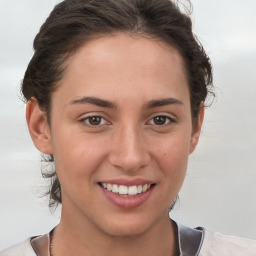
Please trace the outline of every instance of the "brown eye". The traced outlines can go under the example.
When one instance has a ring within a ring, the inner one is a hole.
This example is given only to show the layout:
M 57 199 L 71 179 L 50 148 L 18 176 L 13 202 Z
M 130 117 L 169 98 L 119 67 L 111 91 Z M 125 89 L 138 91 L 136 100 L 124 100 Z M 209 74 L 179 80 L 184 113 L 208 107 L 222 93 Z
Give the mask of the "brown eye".
M 82 120 L 80 120 L 88 126 L 97 126 L 95 127 L 100 126 L 106 124 L 106 120 L 103 117 L 99 116 L 90 116 L 86 118 Z
M 173 122 L 176 122 L 173 119 L 167 116 L 156 116 L 150 120 L 149 123 L 149 124 L 153 125 L 162 126 L 170 124 Z
M 158 116 L 154 118 L 154 123 L 157 125 L 164 125 L 166 122 L 167 118 L 163 116 Z
M 89 124 L 92 125 L 100 125 L 101 124 L 101 120 L 102 118 L 98 116 L 92 116 L 94 117 L 89 117 L 88 120 Z

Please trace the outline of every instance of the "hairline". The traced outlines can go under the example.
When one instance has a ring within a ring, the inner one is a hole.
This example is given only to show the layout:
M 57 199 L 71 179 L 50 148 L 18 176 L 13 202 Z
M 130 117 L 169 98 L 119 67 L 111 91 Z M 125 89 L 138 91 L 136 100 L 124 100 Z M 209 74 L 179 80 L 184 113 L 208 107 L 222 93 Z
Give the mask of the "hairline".
M 51 123 L 52 98 L 52 94 L 57 91 L 60 86 L 62 81 L 64 78 L 66 69 L 68 68 L 72 61 L 84 46 L 92 41 L 107 37 L 117 36 L 121 34 L 125 34 L 133 38 L 137 38 L 138 39 L 142 38 L 156 41 L 164 43 L 166 46 L 171 47 L 180 55 L 182 68 L 187 85 L 189 90 L 190 100 L 191 111 L 192 123 L 194 123 L 194 119 L 192 111 L 192 101 L 191 86 L 189 80 L 188 69 L 185 58 L 183 55 L 182 50 L 174 43 L 175 41 L 170 38 L 169 42 L 168 40 L 153 33 L 151 33 L 140 31 L 125 30 L 125 31 L 120 30 L 116 30 L 112 29 L 114 30 L 105 33 L 99 32 L 90 33 L 92 34 L 86 36 L 81 44 L 80 44 L 72 50 L 64 54 L 62 54 L 63 62 L 59 67 L 62 75 L 60 79 L 53 85 L 53 89 L 50 94 L 50 100 L 48 108 L 43 110 L 46 114 L 49 127 Z M 171 44 L 170 40 L 173 41 Z

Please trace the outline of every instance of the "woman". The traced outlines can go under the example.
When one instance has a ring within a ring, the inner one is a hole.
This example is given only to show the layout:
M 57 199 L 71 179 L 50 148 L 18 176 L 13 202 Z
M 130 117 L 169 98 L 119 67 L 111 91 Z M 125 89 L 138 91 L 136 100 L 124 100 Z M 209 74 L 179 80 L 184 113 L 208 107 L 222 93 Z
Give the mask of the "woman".
M 54 161 L 55 169 L 51 176 L 50 205 L 62 203 L 62 215 L 59 225 L 46 235 L 30 238 L 23 243 L 6 250 L 1 255 L 123 255 L 256 255 L 256 245 L 255 241 L 223 236 L 209 231 L 203 228 L 191 229 L 178 224 L 169 219 L 169 206 L 174 204 L 186 174 L 188 158 L 197 145 L 204 116 L 204 103 L 212 82 L 211 64 L 202 47 L 195 39 L 192 32 L 190 18 L 183 14 L 170 0 L 66 0 L 57 5 L 42 27 L 34 42 L 35 53 L 26 71 L 22 86 L 22 91 L 27 103 L 26 117 L 30 134 L 36 147 Z

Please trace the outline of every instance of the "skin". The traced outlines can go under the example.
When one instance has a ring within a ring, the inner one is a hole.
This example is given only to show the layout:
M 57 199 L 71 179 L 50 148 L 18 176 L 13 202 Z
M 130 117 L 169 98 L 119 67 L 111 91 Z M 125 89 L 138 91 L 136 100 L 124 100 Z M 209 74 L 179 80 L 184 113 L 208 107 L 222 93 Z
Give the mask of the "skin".
M 189 154 L 193 152 L 198 141 L 204 113 L 204 109 L 201 110 L 197 127 L 193 131 L 192 126 L 189 89 L 184 70 L 182 57 L 175 48 L 163 42 L 124 34 L 116 34 L 95 39 L 85 44 L 69 61 L 68 66 L 58 88 L 52 95 L 51 123 L 49 127 L 45 113 L 40 110 L 36 100 L 29 101 L 27 105 L 27 120 L 30 133 L 35 145 L 41 152 L 54 155 L 56 169 L 62 188 L 62 215 L 61 220 L 54 233 L 53 250 L 54 255 L 91 255 L 133 255 L 176 255 L 177 251 L 176 231 L 175 226 L 169 219 L 168 208 L 180 190 L 185 176 Z M 107 199 L 98 183 L 115 179 L 121 179 L 130 181 L 138 178 L 150 181 L 155 184 L 149 198 L 138 207 L 127 209 L 114 205 Z M 88 102 L 88 96 L 110 102 L 113 106 L 99 106 L 92 101 Z M 101 116 L 95 122 L 88 116 Z M 153 102 L 162 102 L 162 106 L 157 106 Z

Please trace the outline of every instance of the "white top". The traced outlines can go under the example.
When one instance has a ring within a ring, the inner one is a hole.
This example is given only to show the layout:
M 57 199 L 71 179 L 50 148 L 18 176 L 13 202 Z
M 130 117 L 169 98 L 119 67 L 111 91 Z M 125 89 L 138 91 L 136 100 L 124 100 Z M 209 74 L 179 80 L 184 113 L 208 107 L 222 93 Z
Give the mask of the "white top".
M 256 241 L 254 240 L 247 239 L 230 236 L 222 235 L 222 234 L 205 230 L 204 234 L 204 238 L 201 249 L 200 250 L 198 256 L 256 256 Z
M 31 238 L 28 238 L 23 242 L 19 244 L 13 246 L 5 250 L 1 251 L 0 252 L 0 256 L 36 256 L 36 254 L 34 250 L 31 245 Z

